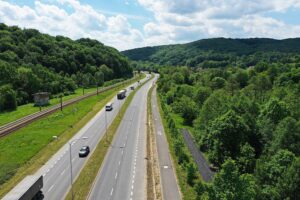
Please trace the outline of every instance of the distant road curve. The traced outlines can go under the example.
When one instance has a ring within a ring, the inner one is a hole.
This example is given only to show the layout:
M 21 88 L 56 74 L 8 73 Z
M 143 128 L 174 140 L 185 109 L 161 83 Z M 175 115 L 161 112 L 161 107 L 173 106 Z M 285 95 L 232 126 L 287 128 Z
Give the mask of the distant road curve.
M 60 109 L 60 104 L 56 104 L 56 105 L 38 112 L 28 115 L 15 121 L 9 123 L 2 126 L 0 126 L 0 138 L 6 136 L 23 127 L 33 122 L 46 116 L 51 114 Z M 65 107 L 78 102 L 92 96 L 97 95 L 97 92 L 91 92 L 79 97 L 74 98 L 67 101 L 63 102 L 62 107 Z M 108 90 L 112 89 L 128 82 L 132 80 L 133 79 L 130 79 L 125 81 L 103 88 L 98 91 L 98 93 L 102 93 Z

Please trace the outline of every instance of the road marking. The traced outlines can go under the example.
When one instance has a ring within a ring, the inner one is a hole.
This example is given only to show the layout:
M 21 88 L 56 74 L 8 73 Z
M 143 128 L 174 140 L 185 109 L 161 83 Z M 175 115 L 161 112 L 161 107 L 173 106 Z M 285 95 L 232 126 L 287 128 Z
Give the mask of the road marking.
M 64 174 L 65 170 L 65 168 L 60 175 L 62 176 Z
M 112 187 L 110 194 L 111 197 L 113 193 L 113 189 Z
M 52 185 L 48 190 L 47 192 L 49 192 L 53 189 L 54 185 Z
M 75 160 L 75 158 L 73 158 L 72 161 L 73 163 Z
M 120 167 L 121 162 L 120 160 L 118 164 Z
M 166 165 L 162 167 L 164 167 L 164 169 L 168 169 L 170 167 Z
M 122 153 L 123 155 L 124 151 L 123 149 L 121 153 Z
M 158 131 L 157 133 L 158 135 L 162 135 L 161 131 Z
M 47 176 L 46 175 L 46 174 L 47 173 L 43 174 L 43 177 Z
M 118 173 L 116 171 L 115 178 L 116 179 L 117 179 Z

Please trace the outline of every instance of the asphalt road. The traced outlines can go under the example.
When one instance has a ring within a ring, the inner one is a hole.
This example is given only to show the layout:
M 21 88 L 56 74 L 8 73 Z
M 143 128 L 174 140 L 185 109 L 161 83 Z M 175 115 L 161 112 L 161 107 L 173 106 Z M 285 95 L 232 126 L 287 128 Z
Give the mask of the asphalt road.
M 209 164 L 206 160 L 204 156 L 197 146 L 196 142 L 194 140 L 187 129 L 183 129 L 181 130 L 186 144 L 194 159 L 198 167 L 198 169 L 202 177 L 205 182 L 211 182 L 214 176 L 214 172 L 210 169 Z
M 113 104 L 114 109 L 112 111 L 106 112 L 104 108 L 100 111 L 80 130 L 78 132 L 69 142 L 73 143 L 72 144 L 71 153 L 71 157 L 73 169 L 73 178 L 74 182 L 84 165 L 88 158 L 79 158 L 78 153 L 80 148 L 84 145 L 88 145 L 92 152 L 100 140 L 105 134 L 105 121 L 107 121 L 107 126 L 109 126 L 113 120 L 117 115 L 119 109 L 125 101 L 123 100 L 119 100 L 115 97 L 110 101 L 114 103 Z M 44 194 L 46 200 L 58 200 L 63 199 L 70 188 L 70 158 L 69 143 L 67 143 L 41 168 L 37 171 L 35 175 L 43 175 L 44 181 L 44 185 L 42 190 Z M 76 140 L 83 137 L 89 137 L 85 140 Z M 127 97 L 130 92 L 129 87 L 127 89 Z M 147 81 L 147 77 L 141 81 L 142 82 Z M 134 84 L 136 88 L 137 83 Z M 76 196 L 76 190 L 75 193 Z
M 125 114 L 123 119 L 121 122 L 111 146 L 109 149 L 101 168 L 97 176 L 92 188 L 88 199 L 93 200 L 130 200 L 134 199 L 141 200 L 147 199 L 146 184 L 146 125 L 147 103 L 147 95 L 150 88 L 153 83 L 157 78 L 157 77 L 145 84 L 135 95 Z
M 162 187 L 163 199 L 166 200 L 177 200 L 181 199 L 181 196 L 179 188 L 176 180 L 175 171 L 173 167 L 169 151 L 168 144 L 162 123 L 160 114 L 159 113 L 157 102 L 156 90 L 154 88 L 152 95 L 152 113 L 154 121 L 154 124 L 156 136 L 156 140 L 158 156 L 160 172 Z

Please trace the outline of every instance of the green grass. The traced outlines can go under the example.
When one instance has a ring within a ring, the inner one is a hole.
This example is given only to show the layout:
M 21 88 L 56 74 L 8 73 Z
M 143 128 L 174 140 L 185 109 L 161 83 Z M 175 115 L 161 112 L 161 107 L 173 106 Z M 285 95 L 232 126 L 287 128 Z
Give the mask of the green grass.
M 34 105 L 33 103 L 29 103 L 29 104 L 22 105 L 17 107 L 17 110 L 8 112 L 1 112 L 0 115 L 0 126 L 16 120 L 21 118 L 39 111 L 39 107 L 34 107 Z M 63 97 L 63 101 L 65 101 L 81 96 L 83 92 L 82 93 L 82 88 L 79 88 L 75 90 L 74 94 L 71 94 Z M 60 103 L 60 98 L 52 98 L 54 99 L 50 99 L 50 105 L 42 107 L 42 109 L 48 108 L 57 104 Z M 94 92 L 98 89 L 95 87 L 91 88 L 89 88 L 85 89 L 85 94 L 93 92 Z M 102 87 L 99 87 L 99 91 L 101 88 Z
M 188 184 L 187 183 L 187 175 L 186 171 L 187 170 L 182 167 L 183 166 L 178 164 L 178 159 L 175 153 L 174 146 L 174 140 L 172 139 L 170 130 L 167 124 L 167 122 L 163 110 L 162 112 L 160 95 L 157 95 L 159 111 L 162 118 L 163 127 L 164 127 L 167 138 L 169 144 L 169 148 L 170 152 L 176 172 L 177 178 L 182 195 L 183 199 L 184 200 L 192 200 L 196 199 L 197 195 L 194 189 Z M 172 113 L 170 113 L 171 116 L 174 120 L 177 128 L 181 128 L 185 127 L 183 124 L 183 120 L 180 116 L 176 116 Z M 192 155 L 190 153 L 185 145 L 184 149 L 189 159 L 189 160 L 193 161 Z M 200 178 L 199 174 L 197 173 L 198 178 Z
M 125 102 L 118 113 L 119 117 L 115 118 L 112 123 L 109 127 L 107 133 L 107 138 L 108 144 L 105 139 L 101 139 L 96 148 L 84 167 L 81 171 L 79 176 L 76 180 L 73 185 L 74 194 L 76 200 L 85 200 L 87 197 L 94 181 L 101 166 L 108 149 L 121 122 L 123 117 L 135 94 L 139 88 L 143 86 L 147 82 L 145 82 L 135 90 L 127 97 Z M 70 190 L 66 198 L 67 200 L 72 199 Z M 153 79 L 153 74 L 152 77 Z
M 124 86 L 119 86 L 115 88 L 72 105 L 67 107 L 61 112 L 59 111 L 33 123 L 0 140 L 0 197 L 1 197 L 16 185 L 21 180 L 27 175 L 33 173 L 38 169 L 82 127 L 102 108 L 103 108 L 108 101 Z M 53 140 L 54 135 L 59 136 L 59 140 Z M 128 85 L 137 80 L 135 79 L 125 85 Z

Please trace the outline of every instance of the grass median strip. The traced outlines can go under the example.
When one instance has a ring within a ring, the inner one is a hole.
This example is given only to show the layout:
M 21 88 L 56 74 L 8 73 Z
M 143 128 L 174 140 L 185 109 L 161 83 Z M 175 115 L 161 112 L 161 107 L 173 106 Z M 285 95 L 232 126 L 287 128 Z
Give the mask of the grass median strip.
M 119 116 L 114 119 L 112 123 L 109 127 L 107 131 L 107 136 L 108 144 L 105 139 L 101 139 L 93 153 L 88 160 L 73 185 L 73 188 L 76 200 L 86 200 L 90 191 L 90 190 L 104 159 L 109 147 L 120 124 L 124 115 L 134 96 L 138 89 L 143 86 L 147 82 L 145 82 L 128 96 L 125 102 L 121 108 L 118 114 Z M 69 200 L 72 199 L 70 191 L 65 199 Z M 152 74 L 150 81 L 154 77 Z
M 91 97 L 65 108 L 62 112 L 57 112 L 50 115 L 31 124 L 0 140 L 0 198 L 2 197 L 27 175 L 33 173 L 37 170 L 44 164 L 75 134 L 100 110 L 105 106 L 105 104 L 112 99 L 120 89 L 124 88 L 125 84 L 102 93 L 97 96 Z M 138 80 L 135 79 L 125 85 L 129 85 Z M 54 135 L 60 137 L 56 140 L 52 140 Z
M 153 90 L 155 86 L 152 86 L 147 96 L 147 149 L 147 199 L 150 200 L 161 200 L 162 198 L 161 184 L 159 167 L 157 151 L 156 147 L 155 128 L 153 123 L 152 108 L 152 96 Z

